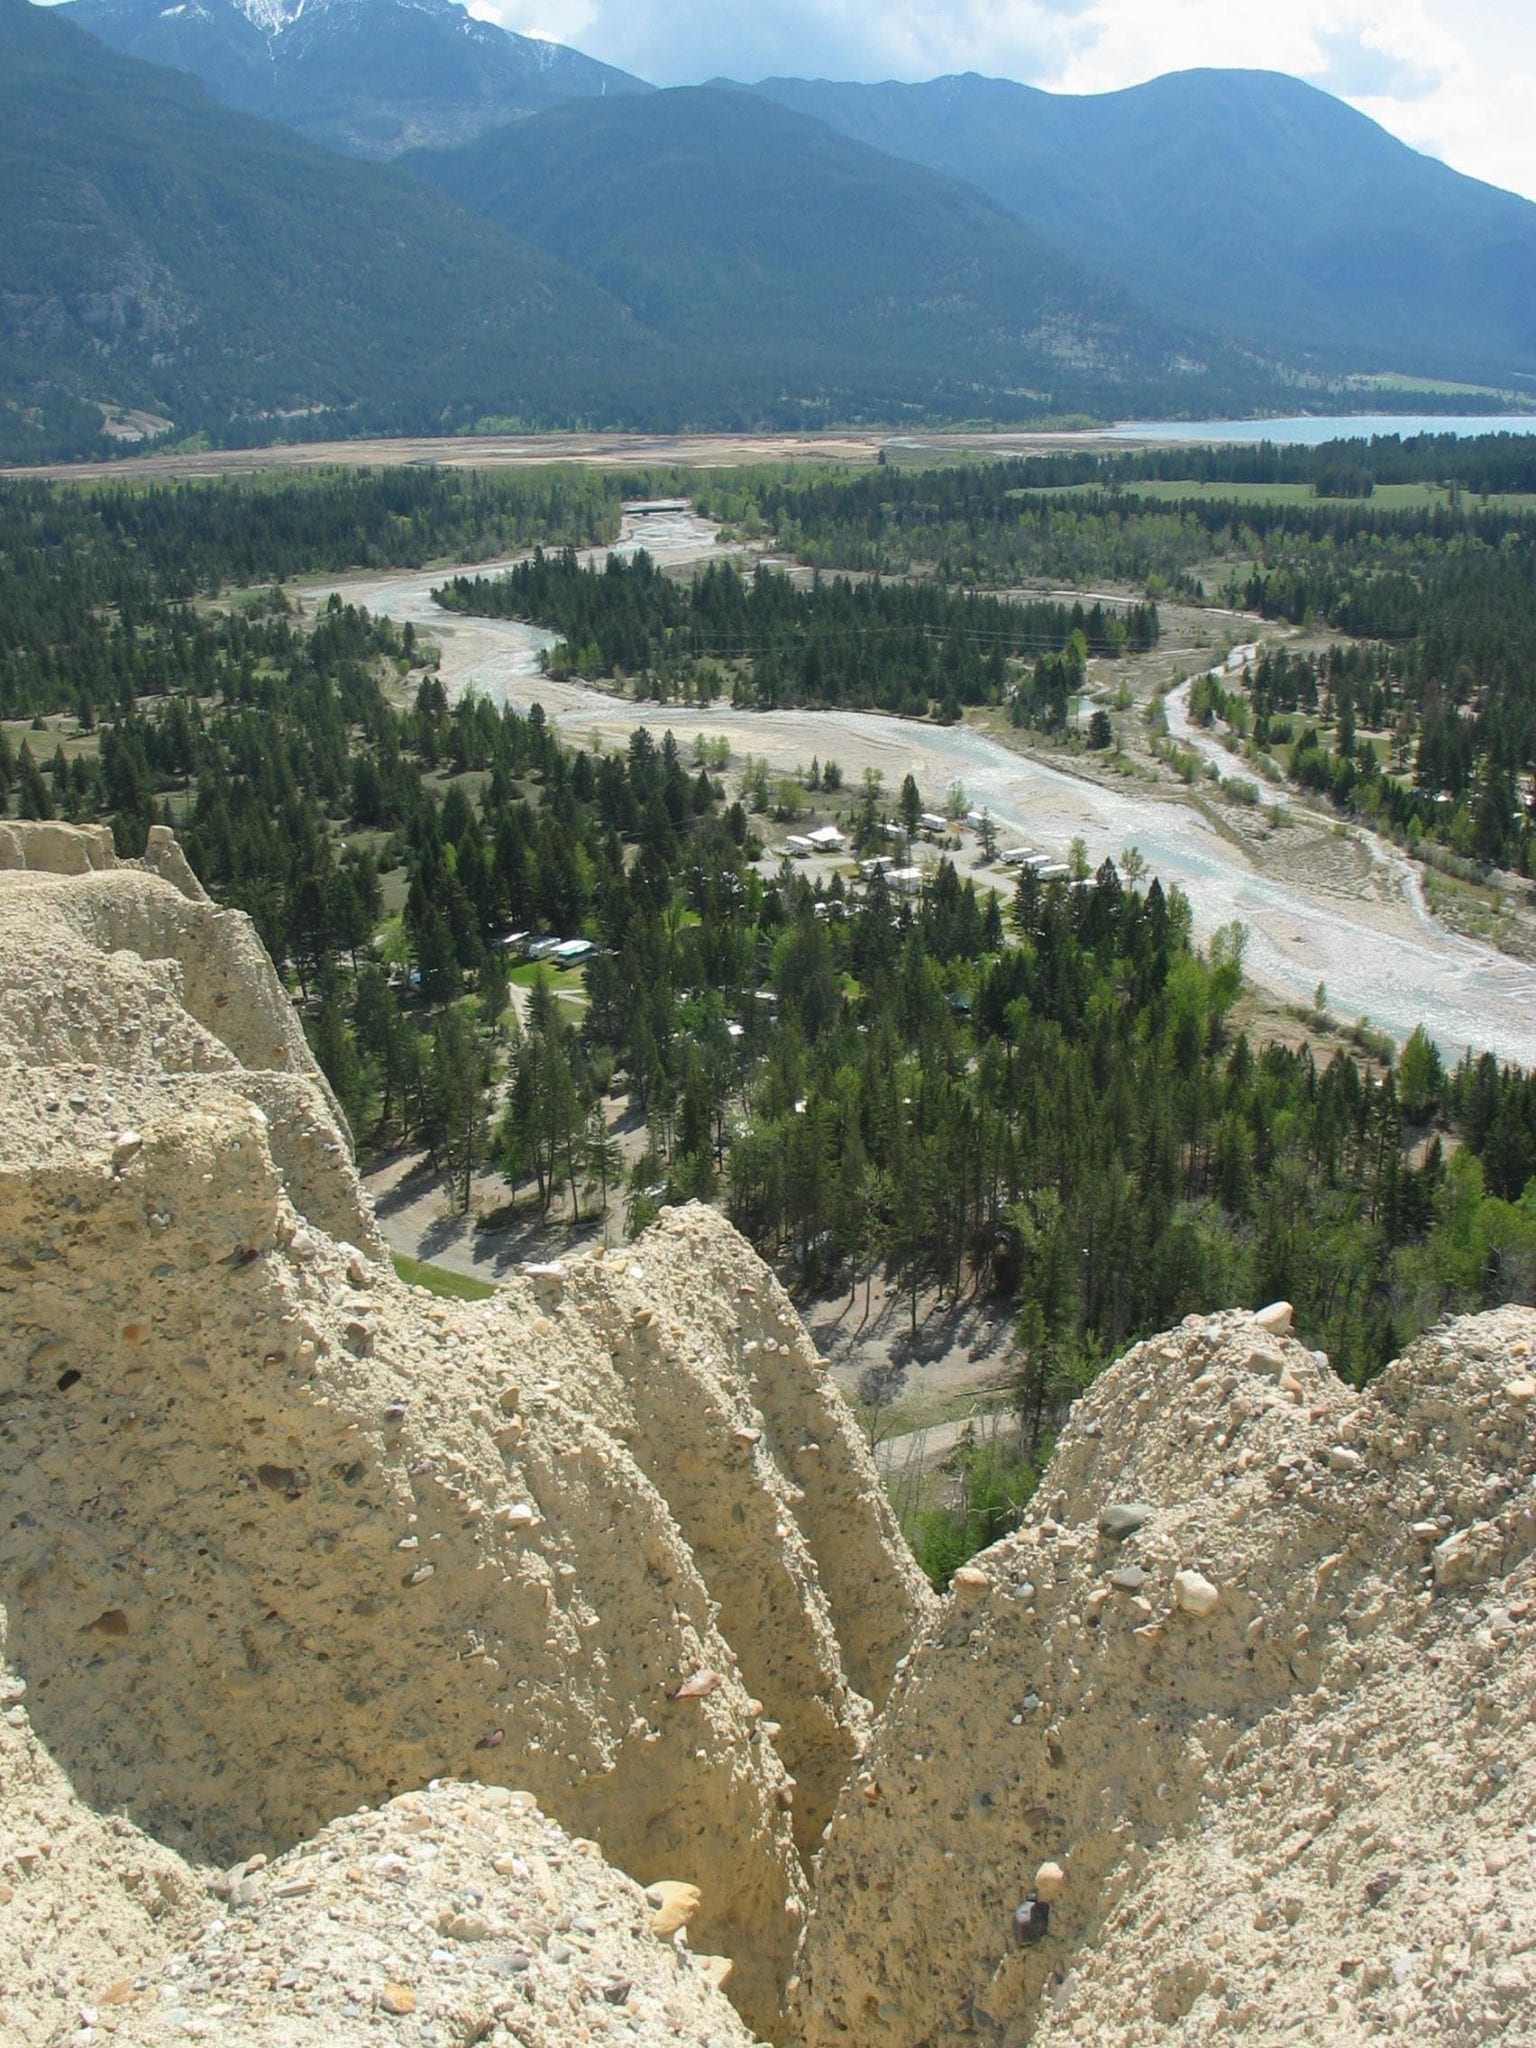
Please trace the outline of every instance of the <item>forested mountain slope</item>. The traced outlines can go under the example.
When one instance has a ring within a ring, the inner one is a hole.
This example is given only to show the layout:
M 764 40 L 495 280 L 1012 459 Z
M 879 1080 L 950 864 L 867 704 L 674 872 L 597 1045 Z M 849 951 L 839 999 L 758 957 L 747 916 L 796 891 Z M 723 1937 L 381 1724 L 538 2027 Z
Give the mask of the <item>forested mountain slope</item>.
M 1127 295 L 1116 276 L 1082 267 L 974 190 L 834 134 L 825 125 L 737 92 L 684 89 L 559 107 L 452 151 L 411 154 L 403 165 L 578 267 L 660 334 L 781 391 L 830 397 L 845 413 L 916 406 L 1011 416 L 1071 405 L 1132 406 L 1155 391 L 1163 403 L 1234 403 L 1278 388 L 1271 365 L 1219 345 L 1197 345 L 1176 318 L 1151 315 Z
M 60 18 L 19 0 L 0 3 L 0 450 L 9 459 L 90 445 L 102 405 L 138 407 L 216 438 L 269 439 L 295 413 L 317 430 L 348 432 L 456 424 L 485 410 L 568 421 L 603 400 L 617 412 L 658 353 L 609 298 L 551 258 L 387 170 L 345 161 L 281 129 L 220 108 L 193 80 L 113 53 Z
M 1115 93 L 1077 98 L 968 74 L 910 85 L 771 79 L 723 100 L 717 88 L 662 92 L 567 48 L 472 19 L 455 0 L 185 0 L 74 0 L 64 13 L 112 46 L 192 72 L 220 99 L 358 156 L 411 155 L 414 170 L 585 271 L 686 349 L 680 380 L 654 388 L 667 423 L 756 424 L 925 413 L 1006 419 L 1062 409 L 1181 414 L 1342 403 L 1348 375 L 1397 372 L 1536 392 L 1536 207 L 1415 153 L 1340 101 L 1291 77 L 1256 71 L 1188 71 Z M 632 417 L 632 364 L 604 366 L 588 416 Z M 744 94 L 783 112 L 746 112 Z
M 1342 372 L 1393 368 L 1536 384 L 1536 208 L 1418 158 L 1325 95 L 1268 74 L 1186 74 L 1101 100 L 1071 101 L 974 78 L 918 87 L 625 90 L 548 45 L 528 44 L 535 90 L 587 92 L 443 150 L 410 150 L 393 169 L 361 165 L 213 103 L 191 79 L 113 52 L 54 11 L 0 0 L 0 166 L 9 203 L 0 233 L 0 460 L 100 451 L 103 419 L 134 408 L 142 432 L 206 433 L 214 441 L 464 428 L 478 422 L 686 429 L 1275 410 L 1341 402 Z M 295 16 L 222 0 L 230 50 L 265 37 L 268 85 L 308 36 L 355 99 L 305 102 L 352 147 L 390 148 L 435 128 L 434 93 L 481 119 L 502 102 L 474 23 L 444 0 L 411 17 L 422 47 L 395 38 L 393 0 L 334 0 Z M 442 69 L 429 40 L 452 30 L 463 67 Z M 773 91 L 829 117 L 776 104 Z
M 909 85 L 772 79 L 753 89 L 866 143 L 971 182 L 1040 233 L 1158 305 L 1278 352 L 1306 354 L 1327 370 L 1393 370 L 1513 383 L 1536 375 L 1536 207 L 1413 151 L 1340 101 L 1291 77 L 1256 71 L 1201 70 L 1177 73 L 1116 93 L 1075 98 L 972 74 Z
M 471 16 L 454 0 L 192 0 L 192 4 L 161 6 L 158 0 L 73 0 L 69 17 L 113 48 L 196 75 L 218 99 L 245 111 L 286 123 L 321 143 L 365 157 L 384 158 L 415 145 L 448 143 L 571 97 L 651 90 L 643 81 L 560 45 L 519 34 Z
M 191 79 L 114 53 L 50 11 L 0 0 L 0 164 L 9 203 L 0 233 L 0 460 L 97 451 L 103 414 L 124 406 L 220 442 L 375 432 L 454 429 L 484 418 L 556 425 L 794 427 L 851 419 L 1037 417 L 1046 412 L 1260 404 L 1284 388 L 1264 361 L 1195 344 L 1175 322 L 1147 315 L 1113 283 L 1067 262 L 981 195 L 747 95 L 692 92 L 624 96 L 548 110 L 452 152 L 412 155 L 410 167 L 441 182 L 464 211 L 397 169 L 350 163 L 270 124 L 218 108 Z

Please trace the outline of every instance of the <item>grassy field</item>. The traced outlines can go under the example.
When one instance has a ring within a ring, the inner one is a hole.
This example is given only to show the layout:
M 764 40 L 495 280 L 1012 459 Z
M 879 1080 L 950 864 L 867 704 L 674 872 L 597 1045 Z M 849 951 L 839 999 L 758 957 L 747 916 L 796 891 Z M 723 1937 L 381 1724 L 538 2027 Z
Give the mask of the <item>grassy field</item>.
M 542 972 L 557 993 L 579 993 L 584 991 L 585 971 L 583 966 L 568 967 L 552 959 L 524 962 L 510 970 L 508 978 L 512 984 L 527 989 L 533 988 Z
M 492 1284 L 469 1276 L 463 1275 L 401 1253 L 391 1253 L 392 1260 L 397 1276 L 406 1284 L 421 1286 L 443 1298 L 466 1301 L 478 1301 L 494 1295 L 498 1289 Z
M 1524 410 L 1527 403 L 1527 395 L 1498 387 L 1388 372 L 1376 374 L 1360 374 L 1345 380 L 1351 390 L 1485 398 L 1507 402 L 1511 410 Z
M 1193 500 L 1266 505 L 1309 504 L 1341 504 L 1355 501 L 1317 498 L 1310 483 L 1251 483 L 1166 479 L 1153 479 L 1124 483 L 1123 497 L 1174 503 Z M 1364 503 L 1370 508 L 1386 510 L 1414 510 L 1450 505 L 1450 494 L 1440 485 L 1381 483 Z M 1086 483 L 1063 487 L 1027 487 L 1010 494 L 1021 498 L 1090 496 L 1105 493 L 1105 483 Z M 1536 508 L 1536 494 L 1520 493 L 1490 495 L 1486 500 L 1462 493 L 1462 507 L 1485 504 L 1495 508 L 1522 511 Z

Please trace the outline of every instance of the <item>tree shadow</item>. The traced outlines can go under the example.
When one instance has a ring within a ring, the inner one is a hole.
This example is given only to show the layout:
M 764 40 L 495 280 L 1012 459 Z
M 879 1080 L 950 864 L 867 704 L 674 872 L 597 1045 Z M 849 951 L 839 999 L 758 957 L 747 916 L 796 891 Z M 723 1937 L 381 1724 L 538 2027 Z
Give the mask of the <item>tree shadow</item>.
M 472 1218 L 461 1213 L 453 1213 L 433 1220 L 421 1234 L 419 1239 L 422 1255 L 430 1260 L 470 1233 L 473 1227 Z
M 386 1172 L 401 1159 L 411 1157 L 410 1153 L 398 1151 L 374 1156 L 369 1160 L 364 1171 L 366 1183 L 377 1217 L 386 1218 L 429 1196 L 439 1176 L 433 1174 L 428 1157 L 423 1153 L 390 1187 L 380 1188 L 374 1185 L 378 1176 Z
M 909 1296 L 903 1291 L 884 1286 L 866 1319 L 863 1309 L 863 1287 L 852 1300 L 845 1292 L 797 1304 L 817 1347 L 835 1365 L 872 1346 L 883 1346 L 891 1364 L 921 1368 L 963 1347 L 973 1363 L 992 1354 L 1004 1340 L 1013 1316 L 1010 1308 L 989 1297 L 962 1296 L 959 1300 L 932 1290 L 919 1296 L 917 1330 L 911 1329 Z

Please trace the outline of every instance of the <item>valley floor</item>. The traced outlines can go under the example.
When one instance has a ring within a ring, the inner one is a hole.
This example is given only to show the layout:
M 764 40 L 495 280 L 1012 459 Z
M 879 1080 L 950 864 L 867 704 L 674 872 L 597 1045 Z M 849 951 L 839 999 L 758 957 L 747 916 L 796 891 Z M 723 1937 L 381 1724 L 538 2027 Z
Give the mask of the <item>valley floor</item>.
M 696 730 L 727 739 L 736 763 L 749 754 L 785 776 L 834 751 L 850 789 L 873 767 L 891 792 L 910 771 L 931 801 L 955 779 L 1008 826 L 1003 843 L 1020 835 L 1059 858 L 1080 834 L 1094 863 L 1129 846 L 1189 893 L 1202 937 L 1235 915 L 1249 926 L 1249 987 L 1237 1021 L 1260 1039 L 1311 1040 L 1324 1060 L 1364 1010 L 1405 1034 L 1414 1019 L 1388 1010 L 1406 962 L 1415 975 L 1404 1001 L 1443 1003 L 1432 1025 L 1454 1059 L 1456 1027 L 1531 1065 L 1531 969 L 1446 930 L 1430 913 L 1417 869 L 1385 841 L 1277 788 L 1246 805 L 1205 779 L 1188 789 L 1157 754 L 1144 714 L 1154 694 L 1166 691 L 1170 731 L 1231 776 L 1249 772 L 1183 721 L 1180 679 L 1221 663 L 1232 646 L 1258 636 L 1298 641 L 1295 633 L 1220 607 L 1165 604 L 1163 641 L 1151 654 L 1091 664 L 1088 695 L 1114 708 L 1115 752 L 1097 753 L 1011 727 L 1001 713 L 976 712 L 954 729 L 885 716 L 647 704 L 539 672 L 539 652 L 554 636 L 507 620 L 444 615 L 429 599 L 436 573 L 345 578 L 343 596 L 400 620 L 412 619 L 438 644 L 448 685 L 520 703 L 537 697 L 570 739 L 621 750 L 636 722 L 670 724 L 684 745 Z M 908 1513 L 967 1428 L 983 1433 L 1007 1407 L 1011 1318 L 925 1290 L 913 1331 L 908 1302 L 876 1278 L 870 1289 L 800 1303 L 812 1336 L 870 1432 L 887 1482 Z M 455 1211 L 447 1188 L 418 1155 L 381 1160 L 364 1175 L 392 1249 L 466 1275 L 495 1281 L 524 1261 L 563 1258 L 588 1245 L 624 1241 L 623 1202 L 581 1225 L 528 1208 L 491 1231 Z M 657 559 L 679 568 L 723 551 L 713 528 L 692 515 L 665 524 L 627 522 L 621 552 L 646 543 Z M 964 833 L 955 863 L 981 885 L 1011 894 L 1016 870 L 984 861 L 974 835 Z M 477 1173 L 470 1207 L 480 1214 L 506 1209 L 508 1188 L 489 1167 Z M 1326 1029 L 1306 1010 L 1320 981 L 1340 1022 Z M 764 822 L 767 873 L 785 830 Z M 810 863 L 828 878 L 843 862 Z
M 524 467 L 567 461 L 606 469 L 682 465 L 710 468 L 782 462 L 872 463 L 891 438 L 883 431 L 846 430 L 819 434 L 725 434 L 558 433 L 523 435 L 361 438 L 342 441 L 282 444 L 261 448 L 154 454 L 113 461 L 32 466 L 0 470 L 0 476 L 55 480 L 124 479 L 184 479 L 280 470 L 430 464 L 464 468 Z M 941 459 L 946 453 L 1029 454 L 1106 442 L 1107 430 L 932 433 L 902 445 L 909 451 L 920 446 L 925 459 Z M 1113 445 L 1124 448 L 1137 444 L 1117 435 Z

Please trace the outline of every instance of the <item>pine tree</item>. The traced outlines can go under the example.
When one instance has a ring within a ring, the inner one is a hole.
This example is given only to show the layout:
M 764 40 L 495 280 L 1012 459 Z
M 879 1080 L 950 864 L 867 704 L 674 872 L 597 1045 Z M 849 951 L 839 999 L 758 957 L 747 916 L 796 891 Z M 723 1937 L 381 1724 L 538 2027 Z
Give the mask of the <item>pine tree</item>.
M 436 1023 L 432 1033 L 424 1088 L 426 1111 L 422 1133 L 436 1168 L 448 1176 L 456 1205 L 464 1213 L 469 1209 L 473 1169 L 484 1154 L 487 1128 L 486 1087 L 489 1076 L 484 1053 L 472 1026 L 459 1008 L 449 1008 Z

